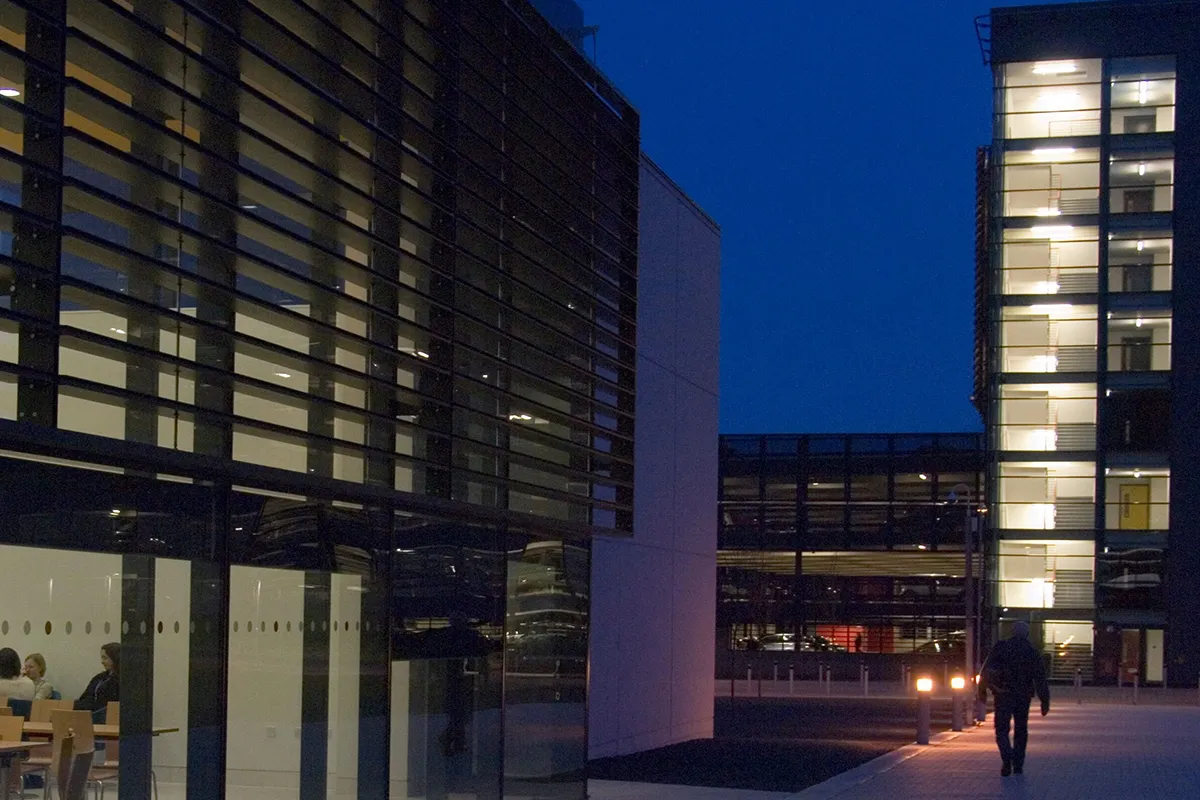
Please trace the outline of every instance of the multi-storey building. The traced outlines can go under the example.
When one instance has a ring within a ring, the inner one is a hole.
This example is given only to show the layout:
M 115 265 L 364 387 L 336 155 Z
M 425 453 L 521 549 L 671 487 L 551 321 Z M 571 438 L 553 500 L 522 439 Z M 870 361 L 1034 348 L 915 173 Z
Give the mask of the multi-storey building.
M 967 600 L 965 542 L 981 496 L 984 455 L 982 435 L 969 433 L 930 434 L 722 435 L 720 455 L 721 481 L 718 564 L 717 647 L 726 649 L 829 650 L 869 653 L 964 653 L 967 608 L 980 605 Z M 972 562 L 973 575 L 982 577 L 979 555 Z
M 394 0 L 0 0 L 0 565 L 0 646 L 44 654 L 52 683 L 70 699 L 98 672 L 101 644 L 119 643 L 120 792 L 127 796 L 224 797 L 583 797 L 591 536 L 632 530 L 639 169 L 638 112 L 524 0 L 465 2 Z
M 1036 640 L 1052 659 L 1099 681 L 1196 682 L 1200 665 L 1200 503 L 1200 431 L 1194 414 L 1200 400 L 1200 228 L 1200 3 L 1162 0 L 994 9 L 980 24 L 982 45 L 995 79 L 993 144 L 979 153 L 977 404 L 988 422 L 992 605 L 1001 635 L 1016 618 L 1032 621 Z

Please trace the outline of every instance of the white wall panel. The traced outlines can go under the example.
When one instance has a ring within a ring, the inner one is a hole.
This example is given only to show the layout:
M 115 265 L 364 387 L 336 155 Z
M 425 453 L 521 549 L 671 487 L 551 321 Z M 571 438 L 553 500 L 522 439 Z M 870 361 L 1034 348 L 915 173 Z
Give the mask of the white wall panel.
M 635 455 L 634 536 L 597 539 L 593 552 L 592 623 L 589 687 L 589 756 L 594 758 L 639 751 L 712 734 L 715 614 L 715 565 L 717 497 L 719 294 L 719 231 L 664 174 L 644 157 L 641 171 L 638 294 L 638 344 Z

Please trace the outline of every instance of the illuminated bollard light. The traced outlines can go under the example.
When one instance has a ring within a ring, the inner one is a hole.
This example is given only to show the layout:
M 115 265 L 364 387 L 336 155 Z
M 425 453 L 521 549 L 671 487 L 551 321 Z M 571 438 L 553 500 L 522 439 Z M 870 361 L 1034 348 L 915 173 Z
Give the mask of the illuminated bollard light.
M 917 744 L 929 744 L 930 736 L 931 708 L 931 696 L 933 689 L 933 679 L 928 677 L 922 677 L 915 681 L 918 695 L 917 712 Z
M 961 676 L 955 676 L 949 681 L 953 692 L 952 719 L 952 731 L 961 731 L 965 728 L 963 720 L 965 715 L 964 699 L 965 679 Z

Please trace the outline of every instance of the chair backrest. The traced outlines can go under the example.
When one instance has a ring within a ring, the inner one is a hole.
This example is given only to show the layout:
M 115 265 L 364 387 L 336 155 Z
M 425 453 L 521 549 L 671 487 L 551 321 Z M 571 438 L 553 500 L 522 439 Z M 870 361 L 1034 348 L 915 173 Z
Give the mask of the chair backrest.
M 64 756 L 61 760 L 70 766 L 65 770 L 66 780 L 59 778 L 59 784 L 60 800 L 85 800 L 88 780 L 92 764 L 93 754 L 90 750 L 80 751 L 77 745 L 69 757 Z M 60 763 L 56 773 L 60 776 L 64 775 L 63 763 Z
M 8 707 L 12 709 L 14 715 L 28 719 L 32 708 L 32 701 L 12 698 L 8 702 Z
M 0 706 L 0 716 L 13 716 L 13 710 L 10 706 L 4 705 L 6 706 Z
M 119 726 L 120 724 L 120 701 L 111 701 L 107 703 L 106 711 L 105 724 Z
M 66 796 L 66 792 L 70 782 L 70 774 L 74 749 L 73 735 L 66 735 L 58 745 L 61 755 L 60 760 L 55 770 L 54 778 L 57 784 L 57 796 L 61 800 Z
M 22 717 L 9 716 L 4 716 L 0 718 L 0 741 L 22 741 L 24 720 Z
M 53 728 L 53 736 L 51 762 L 52 771 L 56 771 L 61 763 L 61 751 L 60 740 L 72 734 L 76 754 L 85 753 L 91 759 L 95 748 L 94 731 L 90 712 L 59 709 L 51 710 L 51 720 Z
M 58 699 L 40 699 L 32 701 L 30 715 L 30 721 L 43 722 L 51 722 L 51 711 L 56 709 L 71 710 L 73 707 L 73 701 Z

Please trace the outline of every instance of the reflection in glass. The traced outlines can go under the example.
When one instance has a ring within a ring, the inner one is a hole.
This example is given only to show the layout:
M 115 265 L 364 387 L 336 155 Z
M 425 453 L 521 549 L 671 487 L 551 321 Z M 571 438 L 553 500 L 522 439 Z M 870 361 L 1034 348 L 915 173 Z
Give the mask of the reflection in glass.
M 504 797 L 509 798 L 584 798 L 586 791 L 586 688 L 590 555 L 587 544 L 532 540 L 508 553 L 505 665 Z

